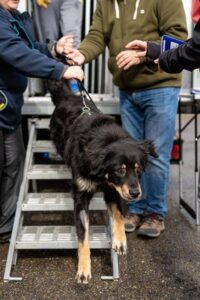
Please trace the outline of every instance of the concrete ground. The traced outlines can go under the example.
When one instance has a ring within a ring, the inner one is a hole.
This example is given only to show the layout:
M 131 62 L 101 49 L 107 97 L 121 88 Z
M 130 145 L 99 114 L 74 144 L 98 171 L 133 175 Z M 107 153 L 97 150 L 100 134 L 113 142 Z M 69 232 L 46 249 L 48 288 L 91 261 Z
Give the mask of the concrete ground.
M 92 269 L 93 277 L 89 285 L 77 285 L 74 279 L 76 271 L 77 258 L 75 250 L 47 250 L 21 251 L 16 265 L 13 271 L 12 275 L 17 276 L 23 276 L 23 281 L 3 283 L 3 276 L 5 267 L 8 248 L 8 244 L 0 244 L 0 275 L 2 279 L 0 282 L 0 300 L 74 300 L 78 299 L 85 300 L 119 300 L 123 299 L 144 300 L 200 300 L 200 228 L 197 228 L 192 221 L 179 207 L 178 201 L 179 197 L 178 192 L 178 165 L 171 165 L 171 172 L 168 202 L 169 206 L 169 212 L 166 219 L 166 229 L 158 239 L 146 239 L 138 238 L 135 233 L 128 234 L 128 255 L 119 258 L 120 278 L 118 281 L 101 281 L 101 275 L 110 275 L 111 271 L 110 258 L 110 252 L 107 250 L 98 250 L 92 251 Z M 191 125 L 188 131 L 184 133 L 184 150 L 183 181 L 184 197 L 194 208 L 193 189 L 193 129 Z M 187 116 L 184 121 L 189 117 Z

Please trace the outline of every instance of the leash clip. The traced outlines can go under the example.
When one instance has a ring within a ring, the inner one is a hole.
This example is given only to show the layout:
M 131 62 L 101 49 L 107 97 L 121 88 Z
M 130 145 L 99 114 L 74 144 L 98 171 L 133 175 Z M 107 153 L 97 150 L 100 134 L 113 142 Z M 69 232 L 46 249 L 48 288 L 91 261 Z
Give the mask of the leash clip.
M 86 105 L 82 107 L 82 111 L 81 116 L 85 114 L 91 115 L 91 109 L 87 106 Z

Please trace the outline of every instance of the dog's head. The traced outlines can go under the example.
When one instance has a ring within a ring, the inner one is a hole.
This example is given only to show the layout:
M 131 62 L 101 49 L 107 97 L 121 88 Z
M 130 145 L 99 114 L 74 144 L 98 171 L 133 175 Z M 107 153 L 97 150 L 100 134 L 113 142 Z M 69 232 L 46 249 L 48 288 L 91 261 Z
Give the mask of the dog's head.
M 120 195 L 124 200 L 128 201 L 139 200 L 142 194 L 140 185 L 139 181 L 142 174 L 145 170 L 148 164 L 149 156 L 158 157 L 158 156 L 154 148 L 153 143 L 149 141 L 139 142 L 128 138 L 128 139 L 116 141 L 116 142 L 103 149 L 100 153 L 96 152 L 96 157 L 93 157 L 91 163 L 92 168 L 91 171 L 91 175 L 101 179 L 106 184 L 114 188 Z
M 70 84 L 69 80 L 63 80 L 55 81 L 57 80 L 48 79 L 47 81 L 46 79 L 46 84 L 47 88 L 51 95 L 52 101 L 55 106 L 59 105 L 60 101 L 63 101 L 63 99 L 67 99 L 70 95 L 74 95 L 73 94 L 70 90 Z

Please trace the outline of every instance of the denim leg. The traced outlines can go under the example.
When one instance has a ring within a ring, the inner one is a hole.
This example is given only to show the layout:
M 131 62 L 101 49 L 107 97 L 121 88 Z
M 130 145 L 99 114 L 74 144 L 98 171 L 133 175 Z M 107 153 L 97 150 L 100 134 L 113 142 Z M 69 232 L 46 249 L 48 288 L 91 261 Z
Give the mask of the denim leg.
M 135 122 L 138 122 L 138 111 L 134 109 L 130 114 L 132 114 L 132 121 L 127 122 L 126 117 L 126 113 L 123 111 L 127 109 L 124 92 L 120 93 L 120 97 L 122 114 L 122 121 L 123 125 L 129 133 L 132 136 L 137 139 L 148 139 L 153 141 L 157 152 L 160 157 L 156 159 L 149 157 L 150 162 L 149 166 L 143 175 L 141 184 L 143 195 L 141 201 L 136 202 L 132 202 L 129 208 L 130 211 L 136 213 L 141 213 L 141 211 L 149 213 L 154 212 L 164 216 L 167 211 L 167 206 L 166 202 L 169 179 L 170 154 L 173 143 L 173 138 L 174 134 L 178 100 L 179 88 L 161 88 L 157 89 L 153 89 L 135 93 L 132 94 L 132 104 L 134 108 L 136 104 L 140 107 L 139 115 L 143 114 L 143 122 L 139 123 L 143 129 L 138 130 L 138 124 L 135 125 Z M 138 134 L 138 133 L 143 131 L 143 136 Z
M 3 130 L 3 143 L 1 143 L 1 147 L 3 144 L 4 150 L 4 158 L 3 167 L 0 185 L 0 234 L 4 234 L 11 231 L 12 229 L 18 196 L 23 174 L 25 152 L 22 134 L 21 127 L 20 125 L 15 131 Z

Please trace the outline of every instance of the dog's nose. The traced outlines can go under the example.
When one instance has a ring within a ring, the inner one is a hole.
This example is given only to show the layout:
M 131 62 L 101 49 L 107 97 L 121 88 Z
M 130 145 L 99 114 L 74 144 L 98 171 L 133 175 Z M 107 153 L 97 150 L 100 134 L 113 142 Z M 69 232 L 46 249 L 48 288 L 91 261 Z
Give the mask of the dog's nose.
M 139 190 L 136 188 L 130 188 L 129 193 L 132 198 L 137 198 L 140 194 Z

